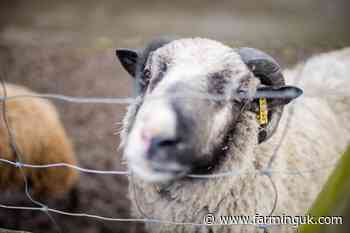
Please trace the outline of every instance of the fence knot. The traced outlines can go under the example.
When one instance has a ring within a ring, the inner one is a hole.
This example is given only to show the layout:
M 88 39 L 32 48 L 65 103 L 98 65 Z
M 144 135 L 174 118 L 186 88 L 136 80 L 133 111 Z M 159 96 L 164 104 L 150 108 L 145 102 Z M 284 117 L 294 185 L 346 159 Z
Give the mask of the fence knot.
M 271 177 L 272 173 L 271 169 L 267 168 L 269 169 L 262 170 L 261 173 L 263 175 L 265 175 Z
M 45 205 L 41 207 L 40 210 L 44 212 L 48 212 L 49 210 L 48 206 Z

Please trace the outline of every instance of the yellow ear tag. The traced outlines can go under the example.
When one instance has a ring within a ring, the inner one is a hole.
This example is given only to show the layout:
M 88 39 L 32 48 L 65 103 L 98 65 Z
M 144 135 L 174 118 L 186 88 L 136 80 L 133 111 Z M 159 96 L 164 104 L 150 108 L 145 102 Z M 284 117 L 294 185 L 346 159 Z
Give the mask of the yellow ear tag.
M 260 126 L 261 125 L 266 125 L 268 122 L 268 115 L 267 102 L 266 98 L 259 98 L 259 113 L 258 118 Z

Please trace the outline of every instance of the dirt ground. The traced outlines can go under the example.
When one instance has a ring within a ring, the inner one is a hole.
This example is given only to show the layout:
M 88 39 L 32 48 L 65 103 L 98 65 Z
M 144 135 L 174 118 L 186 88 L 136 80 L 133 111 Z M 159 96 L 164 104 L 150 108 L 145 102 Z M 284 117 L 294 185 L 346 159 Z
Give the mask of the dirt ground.
M 162 35 L 181 37 L 201 36 L 219 40 L 233 46 L 243 46 L 257 47 L 271 53 L 286 67 L 317 53 L 343 47 L 350 46 L 350 31 L 348 27 L 349 18 L 345 9 L 349 9 L 347 1 L 340 0 L 333 4 L 328 1 L 279 1 L 275 0 L 251 1 L 251 3 L 224 1 L 219 5 L 210 1 L 179 1 L 170 5 L 162 1 L 139 3 L 135 1 L 108 1 L 101 3 L 94 1 L 63 1 L 59 2 L 47 1 L 16 1 L 0 2 L 0 69 L 6 72 L 6 81 L 26 86 L 40 93 L 56 93 L 73 96 L 123 97 L 132 95 L 132 82 L 115 59 L 115 47 L 140 47 L 152 38 Z M 117 150 L 119 142 L 118 136 L 113 134 L 117 129 L 115 123 L 121 120 L 125 111 L 125 105 L 100 104 L 76 104 L 54 100 L 65 127 L 73 142 L 80 166 L 94 169 L 109 170 L 125 170 L 121 157 L 121 152 Z M 81 177 L 76 189 L 78 193 L 77 198 L 69 194 L 59 199 L 40 199 L 52 208 L 74 212 L 82 212 L 116 218 L 129 218 L 129 202 L 127 198 L 127 189 L 128 183 L 126 177 L 114 175 L 94 175 L 81 173 Z M 100 221 L 82 217 L 68 217 L 54 214 L 53 216 L 62 232 L 106 233 L 117 232 L 143 232 L 143 224 Z M 44 213 L 37 212 L 0 209 L 0 227 L 42 233 L 55 232 L 55 227 Z M 2 204 L 21 205 L 29 204 L 22 192 L 1 192 L 0 199 Z

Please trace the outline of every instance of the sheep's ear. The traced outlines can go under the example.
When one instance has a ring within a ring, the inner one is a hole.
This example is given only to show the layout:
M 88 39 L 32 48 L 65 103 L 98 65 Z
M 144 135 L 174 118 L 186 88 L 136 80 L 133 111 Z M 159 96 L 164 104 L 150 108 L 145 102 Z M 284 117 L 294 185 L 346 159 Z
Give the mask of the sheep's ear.
M 258 136 L 258 142 L 261 143 L 269 139 L 273 135 L 276 130 L 282 114 L 283 112 L 283 106 L 289 103 L 293 100 L 300 96 L 303 92 L 300 88 L 293 86 L 286 86 L 278 87 L 268 86 L 258 87 L 254 99 L 250 105 L 250 110 L 257 113 L 257 118 L 261 127 Z
M 259 87 L 256 93 L 255 99 L 264 98 L 268 99 L 267 100 L 267 104 L 269 109 L 275 108 L 276 107 L 285 105 L 289 103 L 298 97 L 303 94 L 303 92 L 300 88 L 293 86 L 283 86 L 278 88 L 270 86 Z
M 128 49 L 117 49 L 116 51 L 116 55 L 118 58 L 124 69 L 133 77 L 135 77 L 136 71 L 136 67 L 139 55 L 138 54 L 136 51 Z

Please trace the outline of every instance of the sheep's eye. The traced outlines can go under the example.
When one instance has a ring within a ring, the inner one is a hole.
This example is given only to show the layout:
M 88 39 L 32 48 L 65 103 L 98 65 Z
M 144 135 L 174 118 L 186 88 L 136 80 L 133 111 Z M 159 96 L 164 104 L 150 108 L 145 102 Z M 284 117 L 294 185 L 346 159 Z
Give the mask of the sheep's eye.
M 165 73 L 166 72 L 168 68 L 168 64 L 166 63 L 162 63 L 160 67 L 160 71 L 163 73 Z
M 237 104 L 242 104 L 244 101 L 246 97 L 246 92 L 243 90 L 238 89 L 232 97 L 232 102 L 236 103 Z
M 238 90 L 237 93 L 239 99 L 244 99 L 246 96 L 246 91 L 244 90 Z
M 145 70 L 144 68 L 143 75 L 143 82 L 146 86 L 148 84 L 151 78 L 151 72 L 150 70 L 146 68 Z

